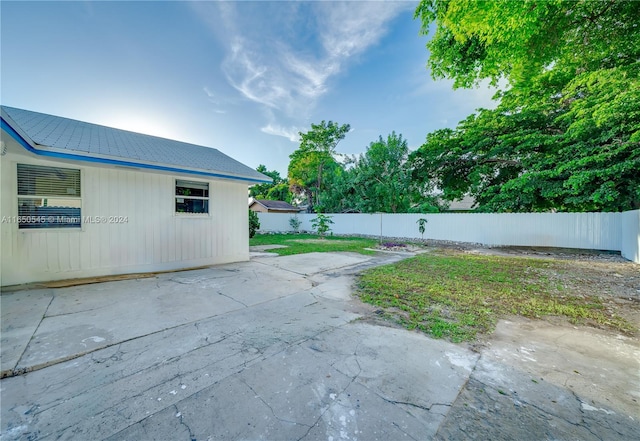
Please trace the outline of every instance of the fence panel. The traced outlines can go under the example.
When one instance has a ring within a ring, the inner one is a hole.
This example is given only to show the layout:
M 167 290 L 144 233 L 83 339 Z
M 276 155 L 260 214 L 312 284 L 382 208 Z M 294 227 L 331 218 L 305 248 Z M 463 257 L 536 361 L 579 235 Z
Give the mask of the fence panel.
M 637 263 L 640 263 L 640 210 L 634 210 L 621 213 L 621 252 L 622 256 Z
M 421 238 L 418 228 L 418 219 L 423 218 L 427 219 L 424 239 L 479 243 L 484 245 L 557 247 L 622 251 L 625 257 L 638 262 L 640 258 L 640 210 L 621 213 L 448 213 L 426 214 L 331 214 L 334 223 L 330 226 L 334 234 L 343 235 L 362 235 L 417 239 Z M 289 220 L 293 214 L 259 213 L 261 232 L 291 231 Z M 301 213 L 297 215 L 302 222 L 300 230 L 312 231 L 311 222 L 315 214 Z

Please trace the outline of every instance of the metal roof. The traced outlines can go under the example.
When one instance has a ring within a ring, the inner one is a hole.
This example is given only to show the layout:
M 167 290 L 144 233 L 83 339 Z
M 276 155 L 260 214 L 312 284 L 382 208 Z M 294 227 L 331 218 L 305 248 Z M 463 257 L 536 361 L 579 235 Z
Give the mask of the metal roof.
M 2 106 L 2 119 L 29 143 L 35 153 L 42 154 L 53 152 L 72 155 L 74 159 L 80 160 L 92 158 L 93 162 L 107 159 L 112 163 L 125 162 L 132 166 L 148 165 L 152 168 L 256 182 L 273 182 L 270 178 L 220 152 L 216 149 L 94 124 L 26 110 Z

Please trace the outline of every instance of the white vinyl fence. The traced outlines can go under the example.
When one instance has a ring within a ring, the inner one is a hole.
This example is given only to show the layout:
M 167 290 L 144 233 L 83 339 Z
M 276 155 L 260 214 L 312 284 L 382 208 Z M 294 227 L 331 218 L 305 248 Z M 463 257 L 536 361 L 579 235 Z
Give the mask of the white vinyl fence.
M 332 232 L 337 235 L 362 235 L 414 239 L 421 238 L 418 228 L 418 220 L 423 217 L 428 221 L 425 228 L 424 239 L 442 240 L 477 243 L 493 246 L 533 246 L 621 251 L 622 256 L 640 264 L 640 209 L 621 213 L 506 213 L 502 214 L 484 213 L 393 214 L 331 214 Z M 294 214 L 258 213 L 261 227 L 260 232 L 286 232 L 293 231 L 288 221 Z M 315 218 L 315 214 L 302 213 L 297 215 L 302 222 L 299 230 L 312 231 L 311 220 Z

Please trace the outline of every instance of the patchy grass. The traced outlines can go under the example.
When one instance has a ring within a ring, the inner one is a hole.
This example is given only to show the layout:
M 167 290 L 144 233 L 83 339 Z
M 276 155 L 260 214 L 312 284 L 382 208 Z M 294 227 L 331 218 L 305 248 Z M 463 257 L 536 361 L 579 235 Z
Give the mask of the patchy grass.
M 595 296 L 577 295 L 567 291 L 552 275 L 556 271 L 563 271 L 560 263 L 548 260 L 464 254 L 451 251 L 440 251 L 405 260 L 398 263 L 368 270 L 359 279 L 359 295 L 363 301 L 383 308 L 385 316 L 391 317 L 410 329 L 418 329 L 436 338 L 446 338 L 454 342 L 474 340 L 478 334 L 492 333 L 498 318 L 512 314 L 533 318 L 548 316 L 563 316 L 573 323 L 593 323 L 624 332 L 632 332 L 635 327 L 606 308 L 601 299 Z
M 378 242 L 374 239 L 369 239 L 354 237 L 347 237 L 327 236 L 323 238 L 317 235 L 309 234 L 259 234 L 250 239 L 250 246 L 276 244 L 285 246 L 288 248 L 280 248 L 267 251 L 276 253 L 280 255 L 289 255 L 316 252 L 355 252 L 368 255 L 376 253 L 365 249 L 366 248 L 375 248 Z

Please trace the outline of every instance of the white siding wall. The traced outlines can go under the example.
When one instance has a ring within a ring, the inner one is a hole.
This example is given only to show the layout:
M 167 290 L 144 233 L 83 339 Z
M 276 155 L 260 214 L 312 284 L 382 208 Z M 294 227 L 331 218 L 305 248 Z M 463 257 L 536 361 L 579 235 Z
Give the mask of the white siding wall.
M 174 215 L 174 189 L 175 176 L 115 168 L 105 168 L 42 160 L 8 154 L 2 158 L 1 171 L 2 194 L 0 204 L 1 216 L 17 216 L 17 188 L 16 163 L 23 163 L 80 168 L 82 172 L 82 216 L 126 216 L 129 222 L 117 224 L 83 224 L 82 230 L 62 229 L 19 230 L 16 223 L 3 223 L 0 228 L 1 270 L 1 286 L 31 282 L 114 274 L 167 270 L 245 260 L 249 259 L 248 242 L 247 184 L 218 180 L 209 180 L 210 194 L 210 216 L 196 217 Z M 187 176 L 191 180 L 203 180 Z
M 622 251 L 622 256 L 640 263 L 638 252 L 640 237 L 639 226 L 640 210 L 621 213 L 528 213 L 506 214 L 461 213 L 419 214 L 332 214 L 332 231 L 336 234 L 346 234 L 381 235 L 387 237 L 421 238 L 416 220 L 425 217 L 428 221 L 423 238 L 478 243 L 488 245 L 560 247 Z M 259 213 L 261 232 L 276 231 L 290 231 L 289 220 L 292 215 L 271 213 Z M 298 218 L 302 221 L 301 230 L 312 230 L 310 221 L 316 214 L 298 214 Z

